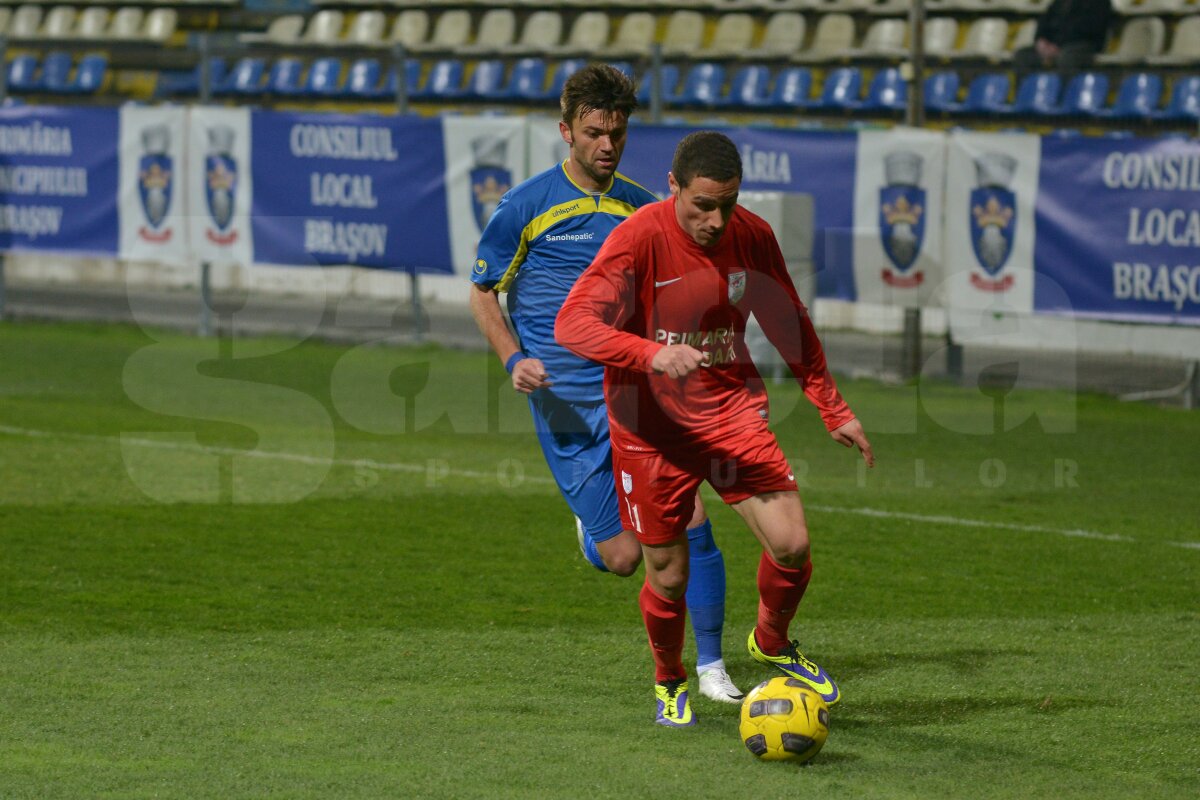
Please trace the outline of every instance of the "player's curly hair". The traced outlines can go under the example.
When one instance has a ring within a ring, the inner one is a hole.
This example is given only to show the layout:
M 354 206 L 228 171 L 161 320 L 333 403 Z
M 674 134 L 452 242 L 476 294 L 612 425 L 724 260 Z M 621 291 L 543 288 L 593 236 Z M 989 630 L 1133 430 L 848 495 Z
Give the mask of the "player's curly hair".
M 719 182 L 723 182 L 742 177 L 742 162 L 739 151 L 733 141 L 727 135 L 714 131 L 698 131 L 687 135 L 678 143 L 672 162 L 671 171 L 679 187 L 687 187 L 695 177 L 704 177 Z
M 563 121 L 569 125 L 574 120 L 596 110 L 612 113 L 619 112 L 628 118 L 637 107 L 636 87 L 632 80 L 619 69 L 603 63 L 590 63 L 572 74 L 565 83 L 560 100 Z

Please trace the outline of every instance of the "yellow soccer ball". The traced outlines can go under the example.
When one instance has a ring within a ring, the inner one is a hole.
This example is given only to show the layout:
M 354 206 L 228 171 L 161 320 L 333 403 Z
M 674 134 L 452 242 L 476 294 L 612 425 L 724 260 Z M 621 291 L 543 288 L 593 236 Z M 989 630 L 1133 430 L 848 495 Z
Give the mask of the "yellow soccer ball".
M 827 738 L 829 730 L 829 709 L 821 696 L 801 681 L 780 675 L 758 685 L 746 696 L 741 707 L 739 732 L 744 744 L 759 759 L 768 761 L 789 760 L 797 762 L 807 762 L 820 751 Z

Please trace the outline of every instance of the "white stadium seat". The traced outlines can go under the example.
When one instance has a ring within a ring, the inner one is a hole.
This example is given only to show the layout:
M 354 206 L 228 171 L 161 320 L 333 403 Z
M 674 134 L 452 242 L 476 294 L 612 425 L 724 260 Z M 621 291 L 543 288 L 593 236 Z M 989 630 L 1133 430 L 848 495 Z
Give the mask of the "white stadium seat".
M 610 57 L 634 57 L 647 55 L 655 36 L 655 21 L 653 15 L 648 12 L 634 12 L 623 17 L 618 26 L 612 42 L 604 48 L 603 53 Z
M 541 55 L 551 50 L 558 45 L 562 37 L 563 21 L 561 12 L 542 9 L 533 12 L 528 18 L 518 40 L 510 46 L 503 48 L 505 54 L 522 54 Z
M 508 8 L 492 8 L 485 12 L 480 21 L 478 30 L 474 42 L 458 48 L 460 53 L 496 53 L 513 43 L 516 33 L 516 18 L 514 12 Z
M 1163 20 L 1157 17 L 1140 16 L 1129 19 L 1122 28 L 1116 49 L 1112 52 L 1099 55 L 1096 59 L 1097 64 L 1133 64 L 1144 61 L 1149 57 L 1161 54 L 1165 44 L 1165 26 Z
M 755 33 L 754 18 L 748 13 L 733 12 L 721 14 L 718 18 L 711 40 L 696 56 L 700 58 L 717 57 L 731 57 L 745 55 L 750 49 Z
M 107 36 L 119 40 L 134 40 L 140 38 L 142 26 L 145 16 L 144 10 L 136 7 L 120 7 L 111 21 Z
M 394 20 L 389 41 L 401 43 L 406 49 L 413 49 L 425 43 L 429 30 L 429 15 L 424 9 L 405 9 L 398 14 Z
M 813 39 L 808 48 L 792 59 L 798 61 L 828 61 L 853 52 L 855 31 L 854 19 L 848 14 L 835 13 L 821 17 L 814 31 Z
M 304 27 L 304 17 L 298 14 L 290 14 L 274 18 L 264 33 L 244 33 L 239 35 L 239 40 L 246 42 L 267 42 L 279 44 L 287 44 L 299 41 Z
M 806 24 L 804 16 L 798 12 L 788 11 L 779 11 L 772 14 L 766 22 L 763 37 L 757 47 L 746 55 L 750 58 L 791 58 L 802 50 L 806 32 Z
M 689 57 L 694 55 L 700 48 L 704 33 L 705 25 L 704 15 L 697 11 L 684 9 L 673 12 L 668 18 L 662 42 L 663 54 L 668 57 L 679 56 Z
M 547 48 L 547 53 L 570 54 L 590 54 L 602 50 L 607 43 L 611 28 L 611 22 L 608 14 L 603 11 L 592 10 L 583 12 L 576 18 L 569 31 L 566 41 L 559 46 Z
M 907 22 L 902 19 L 880 19 L 872 23 L 868 29 L 859 48 L 855 51 L 856 55 L 862 56 L 885 57 L 896 57 L 904 55 L 909 50 L 906 46 L 908 27 Z
M 386 19 L 383 12 L 375 10 L 359 12 L 352 21 L 346 36 L 346 43 L 361 46 L 373 46 L 381 44 L 386 26 Z
M 110 14 L 109 9 L 101 7 L 91 7 L 84 10 L 79 16 L 76 27 L 76 37 L 86 39 L 98 39 L 106 35 Z
M 937 17 L 927 20 L 925 28 L 924 49 L 926 55 L 936 57 L 949 57 L 954 49 L 958 33 L 958 24 L 955 19 L 948 17 Z
M 166 42 L 176 31 L 178 19 L 176 8 L 158 8 L 151 11 L 147 16 L 142 31 L 143 38 L 156 42 Z
M 1148 57 L 1147 61 L 1152 64 L 1159 65 L 1177 65 L 1200 64 L 1200 15 L 1194 15 L 1182 19 L 1177 22 L 1174 29 L 1171 44 L 1168 50 L 1161 55 Z
M 434 24 L 432 36 L 422 45 L 414 45 L 411 49 L 419 51 L 430 51 L 437 50 L 456 51 L 466 45 L 471 35 L 471 20 L 469 11 L 458 8 L 445 11 L 440 14 Z
M 1002 17 L 982 17 L 974 20 L 969 26 L 962 48 L 951 53 L 952 58 L 982 58 L 992 60 L 1002 60 L 1007 49 L 1008 35 L 1008 22 Z

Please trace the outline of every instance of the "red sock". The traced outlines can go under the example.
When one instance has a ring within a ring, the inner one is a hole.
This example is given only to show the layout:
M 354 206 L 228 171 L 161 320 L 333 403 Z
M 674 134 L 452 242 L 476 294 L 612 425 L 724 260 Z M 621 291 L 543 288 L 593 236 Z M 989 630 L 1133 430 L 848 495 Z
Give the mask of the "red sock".
M 770 655 L 775 655 L 788 644 L 788 627 L 807 588 L 812 572 L 811 558 L 799 569 L 788 568 L 777 563 L 764 551 L 761 557 L 757 577 L 760 599 L 755 634 L 757 642 L 762 651 Z
M 640 591 L 639 602 L 655 663 L 656 681 L 665 681 L 685 678 L 686 674 L 681 658 L 685 634 L 686 602 L 684 597 L 674 600 L 668 600 L 653 590 L 647 581 Z

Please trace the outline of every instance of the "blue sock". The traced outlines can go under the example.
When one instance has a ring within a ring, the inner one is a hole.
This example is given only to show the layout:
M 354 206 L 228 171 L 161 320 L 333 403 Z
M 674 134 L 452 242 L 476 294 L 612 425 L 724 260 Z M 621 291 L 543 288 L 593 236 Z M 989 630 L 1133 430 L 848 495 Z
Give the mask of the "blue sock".
M 581 551 L 588 562 L 592 564 L 596 569 L 602 572 L 607 572 L 609 571 L 599 553 L 595 542 L 590 535 L 583 531 L 582 525 L 577 518 L 577 532 Z
M 721 661 L 722 655 L 721 644 L 724 618 L 726 586 L 725 567 L 723 557 L 712 536 L 711 522 L 707 519 L 703 524 L 687 531 L 689 546 L 689 563 L 690 573 L 686 596 L 688 611 L 696 640 L 698 672 L 709 664 Z

